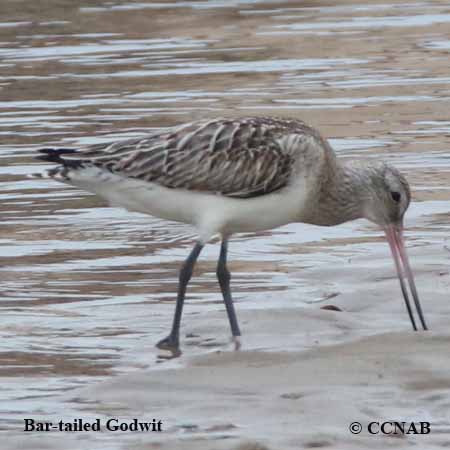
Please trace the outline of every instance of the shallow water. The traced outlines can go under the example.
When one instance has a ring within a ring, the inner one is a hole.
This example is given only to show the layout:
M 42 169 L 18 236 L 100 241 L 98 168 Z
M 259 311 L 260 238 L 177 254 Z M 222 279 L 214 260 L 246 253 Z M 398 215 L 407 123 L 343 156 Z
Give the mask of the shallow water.
M 192 245 L 194 233 L 186 226 L 111 208 L 90 194 L 54 182 L 28 179 L 25 175 L 50 167 L 32 160 L 37 148 L 44 146 L 74 146 L 139 136 L 150 129 L 212 116 L 261 114 L 299 117 L 322 130 L 341 157 L 386 159 L 405 171 L 413 186 L 415 201 L 407 218 L 409 245 L 419 248 L 448 239 L 450 228 L 449 156 L 450 132 L 448 105 L 450 96 L 448 4 L 439 1 L 399 3 L 351 2 L 332 7 L 326 2 L 275 1 L 89 2 L 67 0 L 43 7 L 30 2 L 4 0 L 0 28 L 0 275 L 1 291 L 0 412 L 3 428 L 19 426 L 25 413 L 47 417 L 74 416 L 75 406 L 59 400 L 68 390 L 138 367 L 157 367 L 154 343 L 167 332 L 171 319 L 178 267 Z M 328 229 L 295 224 L 262 234 L 236 236 L 230 245 L 230 264 L 237 309 L 319 305 L 343 289 L 336 280 L 318 285 L 308 280 L 309 270 L 341 264 L 353 255 L 384 254 L 388 265 L 388 249 L 378 230 L 362 221 Z M 215 276 L 217 244 L 206 247 L 191 284 L 185 312 L 183 337 L 189 330 L 189 318 L 223 309 Z M 226 347 L 227 336 L 204 336 L 183 348 L 188 355 Z M 426 267 L 434 262 L 425 260 L 412 265 Z M 442 261 L 449 260 L 443 249 Z

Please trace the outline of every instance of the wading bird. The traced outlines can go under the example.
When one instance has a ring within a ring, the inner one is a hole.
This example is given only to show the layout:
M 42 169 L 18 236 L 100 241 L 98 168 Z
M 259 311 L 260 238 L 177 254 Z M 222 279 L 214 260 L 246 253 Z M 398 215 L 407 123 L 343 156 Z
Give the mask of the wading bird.
M 178 351 L 180 325 L 186 289 L 202 247 L 214 236 L 219 234 L 222 238 L 217 274 L 233 337 L 237 342 L 241 334 L 235 312 L 230 289 L 230 274 L 227 268 L 228 240 L 233 233 L 265 230 L 293 222 L 300 222 L 322 226 L 331 226 L 364 217 L 383 228 L 389 243 L 409 317 L 415 331 L 417 327 L 404 279 L 406 275 L 422 329 L 427 329 L 403 241 L 403 216 L 410 203 L 410 191 L 407 180 L 394 168 L 380 161 L 343 161 L 337 158 L 329 144 L 318 131 L 299 120 L 276 118 L 250 117 L 249 118 L 204 120 L 153 132 L 141 138 L 106 144 L 98 144 L 76 149 L 41 149 L 39 159 L 60 164 L 43 175 L 97 194 L 112 204 L 165 219 L 192 224 L 198 232 L 198 239 L 180 270 L 177 298 L 171 333 L 157 344 L 159 348 Z

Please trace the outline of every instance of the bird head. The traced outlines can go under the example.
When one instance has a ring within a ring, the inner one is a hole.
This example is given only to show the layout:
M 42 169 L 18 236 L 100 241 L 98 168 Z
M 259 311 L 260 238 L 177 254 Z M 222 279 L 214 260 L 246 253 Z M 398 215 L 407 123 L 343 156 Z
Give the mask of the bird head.
M 401 226 L 404 215 L 410 203 L 411 195 L 409 185 L 406 179 L 398 170 L 393 167 L 383 163 L 380 163 L 368 166 L 365 175 L 368 176 L 367 191 L 363 195 L 364 199 L 363 204 L 363 213 L 364 217 L 384 228 L 391 225 Z
M 406 252 L 403 236 L 403 217 L 410 203 L 411 197 L 409 185 L 404 176 L 396 169 L 384 163 L 375 163 L 367 166 L 363 172 L 365 179 L 363 184 L 364 188 L 361 194 L 363 207 L 362 212 L 364 217 L 380 226 L 384 231 L 391 250 L 406 306 L 413 328 L 417 329 L 404 279 L 406 276 L 420 322 L 425 331 L 427 327 L 423 315 L 416 288 L 413 275 Z

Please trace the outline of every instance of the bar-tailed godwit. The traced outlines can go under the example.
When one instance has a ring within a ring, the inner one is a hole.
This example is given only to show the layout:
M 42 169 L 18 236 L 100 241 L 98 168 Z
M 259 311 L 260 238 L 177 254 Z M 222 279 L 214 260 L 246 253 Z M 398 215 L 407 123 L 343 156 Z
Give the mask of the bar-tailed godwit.
M 186 289 L 197 259 L 204 245 L 216 234 L 222 238 L 217 274 L 234 340 L 241 335 L 230 290 L 230 274 L 227 268 L 228 240 L 233 233 L 265 230 L 293 222 L 300 222 L 322 226 L 331 226 L 359 218 L 366 218 L 383 228 L 391 249 L 407 310 L 415 331 L 417 327 L 404 279 L 406 275 L 422 329 L 427 329 L 403 241 L 403 217 L 410 203 L 410 190 L 406 180 L 394 167 L 378 161 L 343 161 L 337 158 L 329 144 L 318 131 L 299 120 L 276 118 L 250 117 L 249 118 L 204 120 L 154 132 L 141 138 L 106 144 L 98 144 L 76 149 L 41 149 L 39 159 L 60 164 L 43 175 L 98 194 L 114 205 L 166 219 L 191 224 L 197 229 L 198 237 L 193 249 L 181 267 L 175 312 L 170 334 L 156 345 L 160 348 L 178 351 L 180 325 Z

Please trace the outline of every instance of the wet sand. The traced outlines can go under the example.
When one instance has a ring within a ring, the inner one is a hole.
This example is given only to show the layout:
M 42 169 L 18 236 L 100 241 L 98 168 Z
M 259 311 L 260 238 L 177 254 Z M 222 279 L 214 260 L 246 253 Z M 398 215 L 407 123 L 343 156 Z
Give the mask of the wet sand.
M 0 341 L 0 433 L 5 434 L 5 448 L 191 449 L 388 448 L 445 448 L 450 446 L 448 333 L 450 280 L 449 99 L 450 16 L 447 2 L 308 2 L 287 1 L 85 2 L 66 0 L 43 4 L 8 0 L 3 2 L 0 29 L 0 252 Z M 31 180 L 26 175 L 48 167 L 33 160 L 38 147 L 79 145 L 143 135 L 149 129 L 212 116 L 240 116 L 253 114 L 299 117 L 321 130 L 342 158 L 381 158 L 398 166 L 411 182 L 414 200 L 406 217 L 408 251 L 431 332 L 412 333 L 388 249 L 381 232 L 363 220 L 328 229 L 294 224 L 264 233 L 236 236 L 230 244 L 230 262 L 236 306 L 244 335 L 241 352 L 231 351 L 229 331 L 215 275 L 218 245 L 207 246 L 190 285 L 183 323 L 183 357 L 162 363 L 154 346 L 170 327 L 178 267 L 190 249 L 195 234 L 187 227 L 109 207 L 93 196 L 57 183 Z M 23 420 L 26 416 L 48 421 L 117 417 L 163 420 L 162 434 L 92 433 L 23 434 Z M 349 433 L 350 422 L 389 421 L 431 421 L 431 435 L 398 438 Z M 343 311 L 321 310 L 321 306 L 336 305 Z
M 392 289 L 392 273 L 385 263 L 385 255 L 381 253 L 370 256 L 356 256 L 347 267 L 309 270 L 310 281 L 319 283 L 321 278 L 345 287 L 344 292 L 325 302 L 338 307 L 342 311 L 328 311 L 313 306 L 301 308 L 250 309 L 238 312 L 244 327 L 243 349 L 237 352 L 222 350 L 184 360 L 182 368 L 175 366 L 156 371 L 141 370 L 77 392 L 76 401 L 85 405 L 79 410 L 110 417 L 119 413 L 121 417 L 161 418 L 164 423 L 164 434 L 128 439 L 135 449 L 154 448 L 230 449 L 367 448 L 447 448 L 450 444 L 450 416 L 449 412 L 450 364 L 447 356 L 450 342 L 448 323 L 450 308 L 448 301 L 448 279 L 437 280 L 435 269 L 416 270 L 431 332 L 411 333 L 406 315 L 396 291 Z M 370 423 L 386 421 L 430 422 L 430 435 L 371 435 L 367 428 Z M 226 336 L 227 330 L 223 313 L 216 313 L 189 319 L 188 329 L 197 336 Z M 429 245 L 422 255 L 431 259 L 439 258 L 442 247 Z M 364 427 L 358 437 L 349 433 L 349 425 L 357 420 Z
M 105 448 L 152 449 L 237 449 L 242 450 L 324 448 L 447 448 L 450 443 L 449 399 L 450 377 L 448 317 L 450 313 L 448 298 L 448 273 L 436 274 L 436 268 L 417 267 L 417 277 L 429 323 L 433 331 L 413 334 L 397 291 L 393 287 L 395 281 L 382 249 L 375 255 L 356 255 L 348 266 L 308 269 L 308 279 L 319 284 L 321 277 L 342 286 L 343 292 L 324 302 L 338 307 L 341 311 L 322 310 L 316 304 L 301 308 L 265 308 L 263 304 L 271 296 L 260 294 L 260 307 L 240 309 L 239 314 L 244 332 L 242 351 L 230 351 L 226 344 L 228 330 L 223 312 L 207 312 L 201 315 L 188 315 L 185 326 L 191 336 L 183 339 L 184 348 L 203 346 L 203 355 L 182 358 L 161 363 L 156 371 L 153 365 L 69 392 L 60 400 L 71 405 L 73 417 L 100 418 L 104 428 L 107 420 L 116 417 L 124 423 L 135 418 L 143 421 L 162 420 L 163 433 L 122 433 L 104 432 L 100 438 Z M 386 421 L 430 422 L 431 433 L 427 435 L 371 435 L 367 430 L 369 423 Z M 58 448 L 68 437 L 53 432 L 53 436 L 31 436 L 25 441 L 34 448 Z M 137 349 L 148 362 L 158 355 L 149 343 L 140 342 Z M 428 260 L 437 260 L 442 250 L 441 245 L 430 245 L 420 254 Z M 98 434 L 88 436 L 70 435 L 74 445 L 97 441 Z M 357 420 L 364 428 L 357 437 L 349 432 L 349 425 Z M 23 448 L 24 437 L 15 434 L 10 449 Z M 223 345 L 221 350 L 207 351 L 208 336 L 216 345 Z M 412 250 L 415 261 L 419 252 Z

